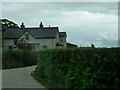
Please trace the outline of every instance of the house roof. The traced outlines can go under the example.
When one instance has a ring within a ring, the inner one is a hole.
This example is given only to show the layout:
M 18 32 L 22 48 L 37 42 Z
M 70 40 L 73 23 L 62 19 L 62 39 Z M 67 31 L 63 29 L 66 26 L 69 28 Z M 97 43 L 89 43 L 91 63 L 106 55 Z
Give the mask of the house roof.
M 4 34 L 2 35 L 4 39 L 16 39 L 20 37 L 25 31 L 24 31 L 19 28 L 9 28 L 1 34 Z
M 67 37 L 66 32 L 59 32 L 60 37 Z
M 59 31 L 58 28 L 59 27 L 45 27 L 41 28 L 23 28 L 25 29 L 17 28 L 9 28 L 4 32 L 3 33 L 3 38 L 6 39 L 18 39 L 21 35 L 27 31 L 28 32 L 34 37 L 37 38 L 55 38 L 58 31 Z

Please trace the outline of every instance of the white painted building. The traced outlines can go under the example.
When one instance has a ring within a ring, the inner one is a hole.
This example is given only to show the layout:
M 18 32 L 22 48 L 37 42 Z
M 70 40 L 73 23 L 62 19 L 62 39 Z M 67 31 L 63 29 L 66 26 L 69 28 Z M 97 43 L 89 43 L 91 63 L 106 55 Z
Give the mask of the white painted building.
M 17 49 L 21 47 L 20 46 L 21 44 L 28 45 L 29 45 L 31 50 L 33 50 L 37 51 L 45 49 L 60 48 L 66 47 L 66 37 L 67 37 L 65 32 L 59 32 L 59 28 L 57 27 L 43 27 L 42 22 L 41 22 L 39 27 L 26 28 L 24 24 L 25 23 L 22 23 L 21 28 L 7 28 L 3 33 L 3 49 L 4 51 L 13 49 Z

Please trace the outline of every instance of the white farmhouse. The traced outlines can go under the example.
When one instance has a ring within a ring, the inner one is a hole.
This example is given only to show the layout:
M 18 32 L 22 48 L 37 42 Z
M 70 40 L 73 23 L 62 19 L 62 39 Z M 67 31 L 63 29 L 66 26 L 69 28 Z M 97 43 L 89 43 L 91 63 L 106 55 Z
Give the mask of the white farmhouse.
M 3 49 L 4 51 L 13 49 L 17 49 L 18 47 L 17 48 L 18 43 L 24 43 L 26 44 L 27 42 L 27 45 L 31 46 L 31 50 L 39 51 L 40 50 L 46 49 L 61 48 L 66 47 L 66 36 L 67 38 L 66 32 L 59 32 L 59 28 L 57 27 L 43 27 L 42 21 L 39 26 L 39 27 L 26 28 L 24 24 L 25 23 L 22 23 L 21 28 L 7 28 L 3 33 Z

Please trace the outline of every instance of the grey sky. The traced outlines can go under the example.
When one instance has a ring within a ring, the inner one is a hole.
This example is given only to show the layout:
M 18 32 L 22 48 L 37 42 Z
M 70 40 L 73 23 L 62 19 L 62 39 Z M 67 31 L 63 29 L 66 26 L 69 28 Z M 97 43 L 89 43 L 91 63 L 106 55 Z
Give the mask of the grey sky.
M 108 3 L 102 2 L 62 2 L 60 3 L 56 2 L 57 3 L 50 2 L 52 3 L 45 2 L 47 3 L 39 2 L 14 2 L 3 2 L 2 5 L 2 18 L 6 18 L 15 22 L 19 25 L 23 22 L 25 23 L 26 27 L 34 26 L 37 27 L 41 21 L 43 22 L 44 26 L 50 26 L 48 25 L 54 26 L 58 26 L 60 30 L 60 31 L 64 31 L 67 32 L 67 38 L 68 42 L 78 44 L 76 45 L 90 46 L 91 43 L 95 44 L 95 46 L 98 46 L 103 47 L 101 46 L 107 47 L 105 46 L 109 47 L 118 46 L 118 3 L 116 2 L 106 2 Z
M 119 0 L 98 0 L 100 1 L 96 0 L 0 0 L 3 2 L 119 2 Z

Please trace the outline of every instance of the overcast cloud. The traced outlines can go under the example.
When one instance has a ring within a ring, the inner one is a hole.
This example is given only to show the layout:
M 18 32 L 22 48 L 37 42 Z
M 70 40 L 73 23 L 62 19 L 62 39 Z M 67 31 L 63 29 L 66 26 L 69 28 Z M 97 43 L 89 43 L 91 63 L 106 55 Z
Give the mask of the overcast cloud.
M 79 46 L 90 46 L 91 42 L 92 43 L 96 46 L 101 47 L 113 47 L 118 46 L 118 3 L 116 2 L 107 3 L 103 2 L 76 2 L 78 3 L 74 2 L 58 3 L 59 2 L 54 3 L 50 3 L 46 2 L 47 3 L 39 2 L 21 2 L 17 3 L 13 2 L 3 2 L 2 5 L 2 18 L 6 18 L 15 22 L 19 25 L 23 22 L 25 23 L 26 27 L 30 27 L 33 26 L 37 27 L 41 21 L 43 22 L 44 26 L 50 26 L 48 25 L 54 26 L 58 26 L 60 31 L 63 31 L 67 33 L 67 40 L 68 42 L 77 44 Z
M 96 0 L 0 0 L 3 2 L 119 2 L 119 0 L 98 0 L 100 1 Z

